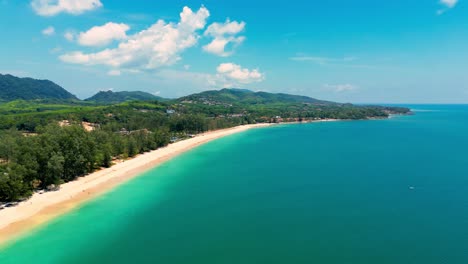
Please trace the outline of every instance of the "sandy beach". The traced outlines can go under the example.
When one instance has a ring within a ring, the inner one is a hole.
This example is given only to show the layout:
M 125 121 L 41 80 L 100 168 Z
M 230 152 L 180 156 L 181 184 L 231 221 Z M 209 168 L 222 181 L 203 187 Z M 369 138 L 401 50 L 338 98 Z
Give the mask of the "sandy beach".
M 14 207 L 11 207 L 0 210 L 0 245 L 4 245 L 8 242 L 24 234 L 54 218 L 72 210 L 84 202 L 88 201 L 110 190 L 120 184 L 131 179 L 152 168 L 182 153 L 200 145 L 219 138 L 253 128 L 268 126 L 270 124 L 255 124 L 242 126 L 205 133 L 192 138 L 174 143 L 166 147 L 140 155 L 132 159 L 117 164 L 112 167 L 101 170 L 71 182 L 62 185 L 59 191 L 34 194 L 30 199 L 21 203 Z

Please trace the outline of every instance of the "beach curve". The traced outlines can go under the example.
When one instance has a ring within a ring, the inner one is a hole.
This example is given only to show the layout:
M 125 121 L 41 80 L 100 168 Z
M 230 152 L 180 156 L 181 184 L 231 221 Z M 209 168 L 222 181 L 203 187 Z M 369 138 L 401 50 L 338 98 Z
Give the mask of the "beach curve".
M 136 157 L 115 165 L 109 168 L 103 169 L 68 183 L 62 184 L 60 190 L 54 192 L 36 193 L 29 199 L 13 207 L 6 208 L 0 211 L 0 247 L 6 245 L 17 238 L 59 216 L 71 211 L 86 202 L 111 190 L 122 183 L 138 176 L 144 172 L 155 167 L 176 156 L 203 144 L 219 138 L 255 128 L 268 126 L 272 124 L 251 124 L 204 133 L 192 138 L 177 142 L 156 150 L 139 155 Z

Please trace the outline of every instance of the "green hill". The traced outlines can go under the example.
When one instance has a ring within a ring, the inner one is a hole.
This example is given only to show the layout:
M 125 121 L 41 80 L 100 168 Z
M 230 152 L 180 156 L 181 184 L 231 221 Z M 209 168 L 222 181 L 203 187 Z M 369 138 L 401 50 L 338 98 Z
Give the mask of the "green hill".
M 73 99 L 77 99 L 74 95 L 70 93 L 60 86 L 51 81 L 47 80 L 38 80 L 30 78 L 19 78 L 8 74 L 4 75 L 0 74 L 0 101 L 26 100 L 47 99 L 59 99 L 64 100 Z
M 160 101 L 164 99 L 146 92 L 136 91 L 125 91 L 119 92 L 105 91 L 101 91 L 93 96 L 85 100 L 86 101 L 94 102 L 104 104 L 111 104 L 124 102 L 129 101 L 152 101 L 156 100 Z
M 220 90 L 207 91 L 183 97 L 178 99 L 180 101 L 191 101 L 196 103 L 215 104 L 228 104 L 235 103 L 256 104 L 264 104 L 287 103 L 303 103 L 315 105 L 338 105 L 336 103 L 315 99 L 310 97 L 278 93 L 256 92 L 243 89 L 224 89 Z

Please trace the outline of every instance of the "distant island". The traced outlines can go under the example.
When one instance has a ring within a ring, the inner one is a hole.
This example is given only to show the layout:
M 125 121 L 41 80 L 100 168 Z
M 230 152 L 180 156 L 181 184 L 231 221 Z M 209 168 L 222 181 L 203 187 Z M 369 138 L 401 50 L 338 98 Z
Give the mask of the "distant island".
M 175 99 L 166 99 L 142 92 L 101 92 L 86 100 L 80 100 L 60 86 L 48 80 L 36 80 L 29 78 L 19 78 L 9 75 L 0 75 L 0 157 L 0 203 L 9 203 L 29 198 L 36 190 L 55 190 L 63 183 L 72 181 L 79 177 L 110 166 L 117 162 L 205 132 L 249 124 L 316 121 L 329 119 L 354 120 L 385 118 L 392 114 L 410 114 L 409 108 L 378 106 L 359 106 L 320 100 L 304 96 L 258 92 L 242 89 L 225 89 L 194 94 Z

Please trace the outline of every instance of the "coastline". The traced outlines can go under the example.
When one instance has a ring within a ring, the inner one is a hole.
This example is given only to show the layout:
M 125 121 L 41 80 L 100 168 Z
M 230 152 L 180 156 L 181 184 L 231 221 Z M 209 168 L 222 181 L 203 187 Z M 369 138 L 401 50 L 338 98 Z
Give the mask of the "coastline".
M 60 190 L 54 192 L 36 193 L 29 199 L 20 203 L 16 206 L 7 208 L 0 210 L 0 248 L 19 237 L 47 222 L 76 208 L 84 203 L 109 191 L 121 184 L 140 175 L 144 172 L 156 167 L 164 162 L 196 147 L 216 139 L 255 128 L 270 126 L 271 124 L 268 123 L 264 124 L 256 124 L 240 126 L 219 130 L 204 133 L 192 138 L 177 142 L 156 150 L 139 155 L 136 157 L 117 164 L 109 168 L 103 169 L 90 174 L 68 183 L 62 184 Z
M 60 216 L 101 195 L 155 167 L 187 151 L 216 139 L 255 128 L 265 127 L 277 125 L 300 124 L 345 121 L 341 119 L 320 119 L 318 120 L 310 120 L 274 123 L 264 123 L 245 125 L 224 129 L 206 132 L 191 138 L 173 143 L 165 147 L 139 155 L 131 159 L 126 160 L 111 167 L 103 169 L 82 177 L 78 178 L 74 181 L 62 184 L 58 191 L 41 193 L 36 193 L 29 199 L 20 203 L 14 207 L 5 208 L 0 211 L 0 249 L 6 246 L 10 243 L 38 227 Z

